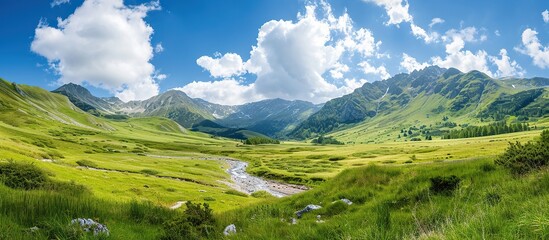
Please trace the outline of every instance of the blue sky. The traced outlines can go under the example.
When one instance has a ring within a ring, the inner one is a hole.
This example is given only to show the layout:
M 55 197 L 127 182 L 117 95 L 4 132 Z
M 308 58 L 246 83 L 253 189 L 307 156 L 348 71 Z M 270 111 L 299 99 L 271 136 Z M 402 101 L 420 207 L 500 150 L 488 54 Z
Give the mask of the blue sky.
M 71 82 L 82 84 L 100 96 L 117 96 L 126 101 L 147 98 L 170 89 L 179 89 L 192 96 L 223 104 L 238 104 L 269 98 L 301 99 L 318 103 L 349 93 L 367 81 L 375 81 L 435 64 L 445 67 L 455 67 L 463 71 L 480 70 L 496 78 L 515 77 L 549 76 L 549 2 L 541 0 L 512 1 L 372 0 L 328 0 L 324 1 L 284 0 L 188 0 L 184 1 L 98 0 L 71 0 L 33 1 L 3 0 L 0 6 L 0 53 L 0 77 L 10 81 L 38 86 L 51 90 L 64 83 Z

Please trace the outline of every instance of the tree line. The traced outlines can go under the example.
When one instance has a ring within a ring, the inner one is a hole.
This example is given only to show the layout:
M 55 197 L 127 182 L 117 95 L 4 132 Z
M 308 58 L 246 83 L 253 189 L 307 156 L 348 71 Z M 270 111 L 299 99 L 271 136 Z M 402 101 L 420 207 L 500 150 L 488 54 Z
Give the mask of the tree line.
M 469 126 L 465 128 L 456 130 L 452 130 L 447 133 L 442 135 L 442 139 L 447 139 L 468 138 L 475 137 L 488 136 L 515 132 L 528 131 L 530 128 L 527 123 L 522 123 L 506 124 L 503 120 L 498 122 L 483 126 Z

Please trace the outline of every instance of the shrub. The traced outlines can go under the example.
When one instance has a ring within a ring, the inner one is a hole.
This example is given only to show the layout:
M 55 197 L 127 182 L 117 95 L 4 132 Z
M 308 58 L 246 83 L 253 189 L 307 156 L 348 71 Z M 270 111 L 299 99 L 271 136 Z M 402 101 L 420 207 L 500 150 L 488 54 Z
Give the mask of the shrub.
M 79 166 L 93 168 L 97 168 L 98 166 L 97 164 L 89 160 L 79 160 L 75 162 L 79 165 Z
M 184 215 L 176 217 L 164 223 L 163 227 L 165 231 L 164 236 L 160 239 L 167 240 L 199 239 L 206 238 L 211 238 L 215 234 L 213 227 L 215 221 L 213 217 L 212 211 L 207 203 L 201 204 L 194 204 L 190 201 L 185 204 L 187 208 Z
M 431 178 L 430 177 L 431 185 L 430 190 L 434 192 L 436 194 L 451 194 L 454 190 L 458 188 L 461 181 L 461 179 L 454 175 L 450 175 L 452 176 L 439 176 Z
M 503 166 L 508 169 L 514 174 L 518 175 L 527 173 L 545 166 L 549 165 L 549 130 L 544 130 L 541 134 L 541 138 L 537 141 L 527 143 L 523 145 L 519 142 L 513 143 L 509 143 L 509 146 L 504 153 L 497 158 L 495 164 Z
M 6 164 L 0 164 L 0 181 L 10 188 L 30 190 L 39 188 L 45 185 L 48 179 L 45 173 L 39 168 L 32 164 L 10 162 Z

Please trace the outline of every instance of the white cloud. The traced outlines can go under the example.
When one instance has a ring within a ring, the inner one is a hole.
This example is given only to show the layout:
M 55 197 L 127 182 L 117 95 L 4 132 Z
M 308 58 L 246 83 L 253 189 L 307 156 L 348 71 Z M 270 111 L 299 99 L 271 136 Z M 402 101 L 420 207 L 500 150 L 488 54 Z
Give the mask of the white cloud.
M 244 65 L 242 59 L 238 54 L 232 53 L 226 53 L 225 55 L 214 58 L 207 56 L 203 56 L 196 60 L 198 65 L 205 69 L 209 71 L 211 76 L 216 78 L 220 77 L 224 77 L 224 78 L 233 76 L 240 75 L 245 72 Z
M 353 34 L 355 39 L 354 42 L 357 43 L 353 46 L 352 50 L 355 50 L 360 53 L 364 57 L 369 57 L 374 55 L 378 50 L 381 44 L 381 41 L 376 42 L 372 33 L 370 30 L 361 28 Z
M 545 23 L 549 23 L 549 10 L 546 9 L 546 10 L 541 13 L 543 18 L 543 20 Z
M 501 49 L 499 54 L 501 58 L 498 58 L 494 56 L 490 56 L 490 61 L 491 61 L 496 65 L 498 69 L 494 76 L 499 77 L 522 76 L 526 73 L 525 72 L 519 64 L 515 61 L 511 61 L 509 56 L 507 54 L 507 50 L 505 49 Z
M 409 6 L 408 2 L 404 0 L 363 0 L 367 2 L 372 2 L 379 6 L 383 6 L 386 11 L 389 17 L 389 21 L 385 25 L 397 25 L 403 22 L 411 22 L 413 18 L 408 12 Z
M 348 66 L 357 66 L 352 63 L 354 54 L 359 54 L 362 61 L 369 57 L 383 56 L 378 53 L 381 42 L 375 40 L 371 31 L 367 29 L 354 30 L 351 18 L 346 13 L 338 17 L 334 16 L 328 3 L 323 1 L 306 5 L 306 12 L 297 14 L 297 21 L 275 20 L 269 21 L 262 25 L 259 30 L 256 45 L 251 48 L 250 59 L 242 63 L 240 55 L 234 54 L 232 65 L 219 62 L 229 54 L 221 56 L 215 53 L 214 58 L 205 56 L 198 59 L 196 63 L 210 72 L 211 77 L 221 77 L 225 78 L 239 76 L 246 73 L 256 75 L 255 83 L 246 85 L 232 79 L 230 85 L 236 89 L 245 90 L 246 94 L 232 93 L 236 95 L 232 103 L 249 102 L 264 98 L 281 98 L 290 100 L 299 99 L 319 103 L 351 92 L 363 81 L 345 79 L 345 73 L 353 70 Z M 209 101 L 220 101 L 218 97 L 223 90 L 217 88 L 226 87 L 229 83 L 227 79 L 215 82 L 196 82 L 180 88 L 192 97 L 200 96 Z M 345 81 L 335 81 L 341 79 Z
M 371 74 L 377 76 L 382 80 L 386 79 L 390 77 L 390 74 L 389 74 L 384 66 L 375 67 L 370 64 L 369 62 L 365 61 L 358 64 L 358 66 L 360 66 L 362 71 L 366 74 Z
M 161 43 L 159 43 L 155 45 L 154 52 L 156 53 L 160 53 L 164 51 L 164 48 Z
M 495 30 L 494 34 L 499 37 L 500 36 L 502 35 L 500 33 L 499 30 Z
M 165 74 L 156 74 L 152 77 L 155 79 L 161 81 L 159 80 L 163 80 L 167 78 L 167 75 Z
M 466 42 L 477 42 L 486 40 L 486 37 L 477 37 L 478 31 L 473 26 L 458 30 L 454 29 L 449 30 L 441 39 L 446 42 L 446 50 L 447 56 L 443 58 L 437 56 L 431 59 L 432 63 L 441 67 L 448 68 L 453 67 L 458 69 L 463 72 L 466 72 L 474 70 L 478 70 L 491 76 L 493 75 L 489 69 L 488 64 L 488 55 L 485 50 L 480 50 L 475 53 L 468 50 L 463 50 Z
M 415 24 L 413 20 L 413 16 L 409 14 L 408 10 L 409 6 L 408 2 L 405 0 L 362 0 L 368 2 L 372 2 L 379 6 L 384 7 L 389 17 L 389 21 L 384 24 L 389 25 L 395 25 L 399 26 L 400 23 L 405 22 L 409 22 L 411 31 L 414 36 L 419 39 L 423 39 L 425 43 L 429 43 L 438 42 L 439 36 L 438 32 L 431 32 L 427 33 L 423 28 Z M 430 27 L 435 24 L 444 22 L 444 20 L 440 18 L 436 18 L 431 21 Z
M 400 64 L 401 67 L 407 70 L 408 73 L 412 72 L 415 70 L 421 70 L 431 65 L 428 63 L 420 63 L 414 58 L 405 53 L 403 53 L 402 56 L 402 61 Z
M 445 22 L 445 20 L 441 18 L 433 18 L 431 21 L 430 25 L 429 23 L 429 28 L 431 28 L 435 25 L 437 24 L 441 24 Z
M 485 73 L 491 76 L 493 75 L 489 69 L 487 65 L 487 59 L 488 55 L 485 50 L 480 50 L 475 53 L 468 50 L 464 51 L 459 51 L 455 53 L 447 55 L 444 59 L 437 57 L 432 58 L 433 64 L 441 67 L 448 68 L 452 67 L 458 69 L 463 72 L 468 72 L 473 70 L 477 70 Z
M 334 69 L 330 70 L 330 75 L 331 73 L 332 78 L 337 79 L 342 79 L 344 74 L 345 73 L 349 71 L 350 69 L 347 64 L 336 63 L 333 68 Z
M 159 90 L 157 84 L 152 76 L 155 72 L 155 67 L 149 62 L 153 56 L 153 48 L 149 42 L 154 29 L 143 20 L 149 11 L 161 9 L 158 1 L 136 6 L 125 6 L 122 0 L 87 0 L 66 19 L 58 19 L 57 28 L 48 26 L 41 22 L 35 30 L 35 36 L 31 46 L 31 50 L 47 58 L 50 66 L 60 75 L 59 83 L 75 83 L 79 84 L 86 82 L 90 85 L 108 90 L 124 101 L 146 99 L 157 94 Z
M 543 69 L 549 68 L 549 46 L 543 46 L 540 42 L 537 36 L 538 32 L 529 28 L 527 28 L 522 34 L 522 46 L 515 49 L 521 53 L 530 56 L 533 60 L 533 64 Z
M 70 2 L 70 0 L 54 0 L 50 3 L 51 7 L 54 7 L 60 5 L 65 4 Z
M 228 105 L 237 105 L 260 100 L 265 99 L 265 97 L 255 92 L 254 84 L 245 85 L 233 79 L 222 79 L 224 80 L 217 81 L 203 82 L 195 81 L 180 88 L 175 88 L 175 90 L 179 90 L 184 92 L 191 97 L 196 98 L 201 98 L 213 103 Z
M 437 32 L 432 32 L 428 34 L 424 29 L 418 26 L 413 23 L 411 23 L 411 28 L 413 35 L 417 37 L 418 39 L 422 39 L 427 43 L 437 42 L 439 36 Z

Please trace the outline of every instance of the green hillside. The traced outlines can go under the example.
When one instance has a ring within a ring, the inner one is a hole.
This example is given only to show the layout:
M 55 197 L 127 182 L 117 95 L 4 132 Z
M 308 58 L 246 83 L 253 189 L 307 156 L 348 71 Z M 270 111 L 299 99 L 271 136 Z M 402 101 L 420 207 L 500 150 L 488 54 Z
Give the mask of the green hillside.
M 215 136 L 228 134 L 232 138 L 266 137 L 243 129 L 226 128 L 210 120 L 194 125 L 203 129 L 187 129 L 169 118 L 147 116 L 116 119 L 97 117 L 75 106 L 66 96 L 30 86 L 15 84 L 2 80 L 0 86 L 0 182 L 0 239 L 106 239 L 85 233 L 69 224 L 74 218 L 92 218 L 107 225 L 110 231 L 109 239 L 184 239 L 191 235 L 221 240 L 223 229 L 230 224 L 235 224 L 238 233 L 229 238 L 242 239 L 278 239 L 289 236 L 293 239 L 438 238 L 460 239 L 465 238 L 542 239 L 547 235 L 544 207 L 547 197 L 544 182 L 547 177 L 545 167 L 518 177 L 493 162 L 507 147 L 509 141 L 522 143 L 537 139 L 542 129 L 549 127 L 549 120 L 531 109 L 544 108 L 547 90 L 517 90 L 495 96 L 484 93 L 482 98 L 493 99 L 474 106 L 447 97 L 453 91 L 441 89 L 444 95 L 423 92 L 408 101 L 406 108 L 393 112 L 380 112 L 365 123 L 349 123 L 344 130 L 329 134 L 339 140 L 345 141 L 345 145 L 328 145 L 300 142 L 283 142 L 279 144 L 245 145 L 241 142 Z M 475 138 L 422 141 L 417 142 L 395 137 L 405 128 L 415 136 L 426 129 L 452 130 L 467 127 L 452 125 L 465 122 L 477 125 L 487 125 L 494 121 L 481 121 L 481 113 L 514 114 L 504 123 L 529 122 L 530 130 Z M 247 172 L 262 178 L 302 185 L 313 189 L 277 200 L 264 191 L 250 195 L 240 192 L 225 184 L 231 182 L 228 158 L 248 162 Z M 206 203 L 214 211 L 206 225 L 183 227 L 191 214 L 183 202 Z M 459 181 L 459 186 L 449 192 L 438 192 L 431 181 Z M 461 106 L 463 112 L 455 115 L 436 113 L 439 101 L 448 106 Z M 297 219 L 297 225 L 291 224 L 296 212 L 310 203 L 323 207 Z M 462 91 L 478 91 L 476 86 L 491 87 L 487 84 L 464 85 Z M 416 118 L 417 130 L 407 125 L 410 117 Z M 488 112 L 466 113 L 478 107 Z M 352 205 L 341 204 L 342 197 L 351 201 Z M 430 116 L 416 109 L 429 109 Z M 515 108 L 500 108 L 499 104 L 506 104 Z M 212 135 L 193 130 L 212 131 Z M 391 105 L 378 104 L 390 110 Z M 179 204 L 177 211 L 169 208 Z M 371 141 L 378 144 L 359 144 Z
M 328 133 L 332 136 L 347 143 L 361 143 L 387 141 L 407 141 L 412 137 L 403 138 L 402 130 L 406 129 L 422 133 L 413 136 L 423 140 L 428 136 L 440 137 L 451 128 L 473 125 L 484 125 L 490 122 L 504 120 L 533 121 L 548 114 L 548 92 L 545 78 L 502 80 L 493 79 L 478 71 L 462 73 L 455 69 L 443 69 L 436 67 L 429 67 L 420 71 L 415 71 L 410 74 L 399 74 L 388 80 L 366 84 L 351 94 L 327 102 L 321 110 L 302 123 L 292 132 L 292 136 L 299 138 L 307 138 Z

